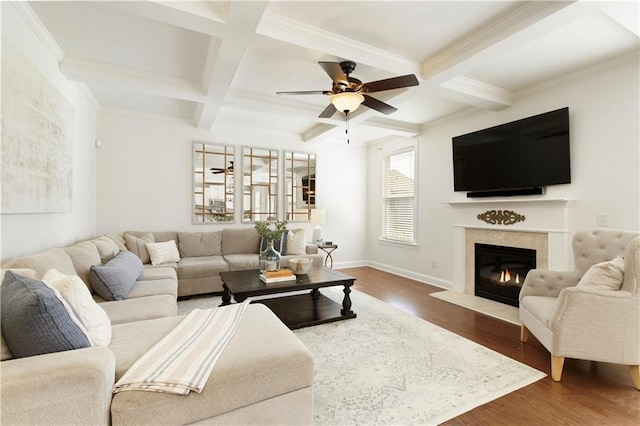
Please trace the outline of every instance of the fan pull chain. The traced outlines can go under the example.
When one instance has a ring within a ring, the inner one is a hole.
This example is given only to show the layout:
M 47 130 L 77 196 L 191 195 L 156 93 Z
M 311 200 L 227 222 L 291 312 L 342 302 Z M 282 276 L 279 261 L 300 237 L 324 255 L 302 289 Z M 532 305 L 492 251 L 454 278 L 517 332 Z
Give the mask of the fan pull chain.
M 347 140 L 347 144 L 349 144 L 350 140 L 349 139 L 349 133 L 348 135 L 349 127 L 349 111 L 347 110 L 345 110 L 346 120 L 346 127 L 345 132 Z

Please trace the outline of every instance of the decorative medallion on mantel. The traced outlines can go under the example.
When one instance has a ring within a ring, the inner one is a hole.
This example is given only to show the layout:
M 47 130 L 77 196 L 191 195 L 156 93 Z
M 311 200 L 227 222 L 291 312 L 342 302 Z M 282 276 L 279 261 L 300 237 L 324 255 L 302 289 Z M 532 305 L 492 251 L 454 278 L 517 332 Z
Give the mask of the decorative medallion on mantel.
M 523 215 L 510 210 L 489 210 L 477 215 L 477 219 L 485 222 L 492 225 L 512 225 L 516 223 L 525 221 L 526 217 Z

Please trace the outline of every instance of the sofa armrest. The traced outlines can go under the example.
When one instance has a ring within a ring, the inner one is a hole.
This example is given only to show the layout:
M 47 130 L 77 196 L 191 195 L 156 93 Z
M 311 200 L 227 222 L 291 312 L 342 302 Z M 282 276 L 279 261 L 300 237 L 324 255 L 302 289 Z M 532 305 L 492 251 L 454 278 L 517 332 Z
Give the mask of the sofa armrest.
M 318 247 L 316 244 L 310 243 L 306 243 L 306 253 L 309 255 L 318 253 Z
M 2 377 L 1 390 L 1 411 L 3 424 L 109 424 L 111 399 L 115 373 L 115 357 L 108 348 L 94 347 L 89 348 L 8 360 L 0 363 Z
M 556 307 L 549 320 L 549 327 L 555 335 L 555 355 L 567 357 L 632 365 L 637 365 L 640 361 L 640 339 L 638 331 L 638 312 L 639 298 L 638 293 L 600 289 L 573 287 L 564 289 L 559 295 Z
M 564 288 L 577 286 L 580 278 L 575 271 L 553 271 L 538 269 L 533 269 L 528 272 L 520 292 L 519 297 L 520 303 L 525 296 L 540 296 L 557 297 Z

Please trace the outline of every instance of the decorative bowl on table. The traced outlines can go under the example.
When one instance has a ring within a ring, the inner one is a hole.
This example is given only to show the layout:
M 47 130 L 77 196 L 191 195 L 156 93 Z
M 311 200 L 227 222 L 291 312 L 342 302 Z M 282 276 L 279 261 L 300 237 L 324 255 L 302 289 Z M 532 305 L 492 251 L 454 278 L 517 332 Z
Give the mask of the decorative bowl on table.
M 289 260 L 290 267 L 294 274 L 299 275 L 303 275 L 307 274 L 310 270 L 313 264 L 313 259 L 304 257 L 297 258 L 293 258 Z

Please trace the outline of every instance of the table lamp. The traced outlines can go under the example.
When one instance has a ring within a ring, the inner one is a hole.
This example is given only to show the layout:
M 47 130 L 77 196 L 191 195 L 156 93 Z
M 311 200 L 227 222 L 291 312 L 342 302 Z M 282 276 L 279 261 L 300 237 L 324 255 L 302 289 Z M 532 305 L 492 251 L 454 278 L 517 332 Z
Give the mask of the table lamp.
M 310 224 L 314 225 L 313 238 L 313 243 L 317 244 L 321 244 L 323 241 L 323 234 L 322 225 L 326 224 L 326 209 L 313 209 L 311 211 Z

